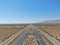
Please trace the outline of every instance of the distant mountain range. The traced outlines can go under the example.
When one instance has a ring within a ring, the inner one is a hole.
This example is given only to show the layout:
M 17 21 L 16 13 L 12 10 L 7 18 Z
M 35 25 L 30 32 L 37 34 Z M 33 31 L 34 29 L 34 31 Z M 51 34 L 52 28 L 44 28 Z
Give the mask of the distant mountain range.
M 60 20 L 48 20 L 50 21 L 45 21 L 40 24 L 60 24 Z
M 36 23 L 32 23 L 22 24 L 0 24 L 0 26 L 16 26 L 27 25 L 31 24 L 38 25 L 58 25 L 56 24 L 60 25 L 60 20 L 49 20 L 45 21 Z
M 60 20 L 48 20 L 46 21 L 41 22 L 37 23 L 33 23 L 36 25 L 60 25 Z

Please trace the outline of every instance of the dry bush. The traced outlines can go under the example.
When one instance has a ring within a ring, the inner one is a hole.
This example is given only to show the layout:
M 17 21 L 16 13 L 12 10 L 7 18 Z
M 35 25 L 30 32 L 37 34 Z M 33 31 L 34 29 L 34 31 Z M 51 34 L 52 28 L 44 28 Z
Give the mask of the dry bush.
M 60 41 L 60 25 L 42 25 L 38 26 L 38 28 L 44 31 L 50 35 L 51 36 Z
M 24 25 L 23 27 L 19 26 L 20 27 L 14 26 L 0 26 L 0 43 L 7 39 L 14 34 L 18 32 L 24 28 Z

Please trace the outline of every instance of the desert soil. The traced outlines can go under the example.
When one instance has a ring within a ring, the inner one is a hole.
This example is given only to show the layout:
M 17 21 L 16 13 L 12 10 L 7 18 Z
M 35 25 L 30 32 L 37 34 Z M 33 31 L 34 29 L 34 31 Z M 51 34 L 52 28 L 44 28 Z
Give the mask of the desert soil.
M 36 40 L 35 36 L 31 35 L 28 35 L 24 42 L 23 41 L 23 45 L 38 45 L 38 44 Z
M 49 35 L 53 37 L 59 41 L 60 41 L 60 25 L 41 25 L 37 26 L 38 28 L 44 31 L 49 34 Z
M 18 32 L 24 28 L 24 26 L 0 26 L 0 43 L 4 41 L 14 34 Z

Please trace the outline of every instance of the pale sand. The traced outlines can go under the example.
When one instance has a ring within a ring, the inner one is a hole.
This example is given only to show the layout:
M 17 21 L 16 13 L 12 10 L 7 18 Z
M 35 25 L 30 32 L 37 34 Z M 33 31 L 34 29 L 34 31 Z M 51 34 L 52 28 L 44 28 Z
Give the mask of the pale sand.
M 18 32 L 24 28 L 24 26 L 18 26 L 20 27 L 12 26 L 0 26 L 0 43 L 4 41 L 14 34 Z
M 38 44 L 36 40 L 35 36 L 31 35 L 28 35 L 24 42 L 23 41 L 23 45 L 38 45 Z
M 39 25 L 41 26 L 37 26 L 38 28 L 44 31 L 50 35 L 51 36 L 60 41 L 60 25 L 51 25 L 53 26 L 49 25 L 48 26 L 44 25 L 45 26 Z

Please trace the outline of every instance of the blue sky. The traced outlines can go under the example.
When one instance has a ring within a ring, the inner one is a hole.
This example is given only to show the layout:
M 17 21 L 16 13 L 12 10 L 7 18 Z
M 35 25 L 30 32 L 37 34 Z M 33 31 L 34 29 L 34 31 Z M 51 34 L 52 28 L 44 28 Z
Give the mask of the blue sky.
M 51 20 L 60 19 L 60 0 L 0 0 L 0 23 L 28 23 L 41 22 L 47 20 Z

